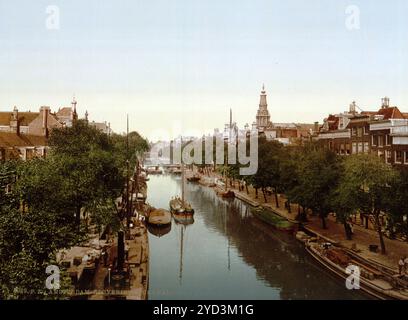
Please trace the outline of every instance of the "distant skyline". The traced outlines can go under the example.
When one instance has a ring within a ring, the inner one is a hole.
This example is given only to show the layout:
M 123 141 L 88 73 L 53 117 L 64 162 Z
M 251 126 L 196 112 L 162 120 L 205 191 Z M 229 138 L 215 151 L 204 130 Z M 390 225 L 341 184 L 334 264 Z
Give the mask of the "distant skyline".
M 212 132 L 214 128 L 222 129 L 229 120 L 229 108 L 233 110 L 234 119 L 241 127 L 254 121 L 263 82 L 268 95 L 268 106 L 272 122 L 319 122 L 330 113 L 345 111 L 354 99 L 363 110 L 379 109 L 382 97 L 386 96 L 403 111 L 408 111 L 408 0 L 379 1 L 301 0 L 278 1 L 268 0 L 238 1 L 161 0 L 143 1 L 72 0 L 68 1 L 20 0 L 10 1 L 0 0 L 0 111 L 12 110 L 15 105 L 21 110 L 37 111 L 41 105 L 49 105 L 53 110 L 70 105 L 74 93 L 78 103 L 78 111 L 81 118 L 88 110 L 91 120 L 110 122 L 113 130 L 120 133 L 126 130 L 126 114 L 129 114 L 130 128 L 153 140 L 162 133 L 168 133 L 170 138 L 179 134 L 199 134 Z M 46 8 L 51 5 L 59 7 L 59 30 L 46 29 L 47 14 Z M 360 28 L 349 30 L 344 22 L 351 15 L 345 11 L 350 5 L 359 10 Z

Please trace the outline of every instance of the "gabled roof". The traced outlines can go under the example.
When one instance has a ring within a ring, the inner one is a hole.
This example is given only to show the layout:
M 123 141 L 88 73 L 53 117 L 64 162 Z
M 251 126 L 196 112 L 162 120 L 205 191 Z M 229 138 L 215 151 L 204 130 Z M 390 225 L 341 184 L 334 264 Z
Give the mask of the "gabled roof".
M 404 117 L 403 115 L 398 108 L 399 107 L 388 107 L 386 108 L 382 108 L 376 113 L 379 115 L 383 115 L 383 119 L 385 120 L 392 119 L 404 119 Z
M 57 116 L 67 117 L 71 116 L 72 112 L 72 108 L 70 107 L 64 107 L 60 109 L 56 113 Z
M 40 112 L 18 112 L 18 119 L 20 123 L 21 126 L 28 126 L 28 124 L 32 122 L 34 119 L 38 117 L 39 113 Z M 13 113 L 11 112 L 0 112 L 0 125 L 8 126 L 9 125 L 12 118 Z
M 46 146 L 48 142 L 47 138 L 43 136 L 37 136 L 21 134 L 19 135 L 15 133 L 7 132 L 0 132 L 0 148 L 20 147 L 41 146 Z

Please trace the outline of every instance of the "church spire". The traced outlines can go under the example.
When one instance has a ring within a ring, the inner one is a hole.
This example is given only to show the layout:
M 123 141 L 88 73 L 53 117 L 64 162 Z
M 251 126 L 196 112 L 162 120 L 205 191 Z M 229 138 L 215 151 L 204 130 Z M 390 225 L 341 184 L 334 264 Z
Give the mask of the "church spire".
M 75 94 L 73 97 L 73 101 L 71 102 L 72 108 L 72 120 L 75 121 L 76 121 L 78 117 L 76 109 L 77 102 L 75 98 Z
M 260 98 L 259 106 L 256 117 L 256 123 L 257 129 L 261 132 L 272 125 L 270 121 L 270 116 L 269 112 L 267 108 L 267 101 L 265 87 L 263 83 Z

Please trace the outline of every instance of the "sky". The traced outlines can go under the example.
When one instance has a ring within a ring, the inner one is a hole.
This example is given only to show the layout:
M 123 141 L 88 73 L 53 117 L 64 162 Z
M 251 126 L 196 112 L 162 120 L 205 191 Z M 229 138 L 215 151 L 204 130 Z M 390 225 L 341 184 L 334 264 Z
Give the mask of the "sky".
M 259 102 L 259 95 L 263 82 L 268 95 L 268 108 L 273 122 L 320 122 L 330 113 L 345 111 L 354 99 L 363 110 L 377 110 L 383 96 L 389 96 L 392 103 L 408 113 L 408 0 L 382 0 L 307 0 L 206 0 L 35 0 L 0 0 L 0 111 L 7 111 L 16 106 L 22 111 L 37 111 L 41 105 L 48 105 L 54 110 L 69 105 L 75 94 L 80 117 L 87 111 L 91 120 L 110 122 L 114 132 L 126 131 L 126 114 L 129 114 L 130 128 L 153 140 L 175 136 L 181 133 L 198 135 L 222 128 L 229 120 L 229 109 L 232 108 L 234 121 L 241 127 L 254 121 Z M 55 13 L 48 6 L 57 6 L 59 14 L 59 24 L 55 22 Z

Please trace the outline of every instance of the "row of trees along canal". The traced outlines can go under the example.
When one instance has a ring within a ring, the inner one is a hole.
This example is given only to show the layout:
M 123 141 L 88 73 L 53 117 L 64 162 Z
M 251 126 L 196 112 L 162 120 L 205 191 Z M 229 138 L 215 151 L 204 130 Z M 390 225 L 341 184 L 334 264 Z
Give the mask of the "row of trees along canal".
M 54 298 L 48 291 L 44 296 L 44 284 L 47 276 L 45 272 L 46 266 L 55 263 L 56 253 L 59 249 L 68 248 L 86 241 L 88 225 L 87 219 L 81 219 L 81 214 L 88 216 L 99 231 L 108 226 L 113 231 L 117 231 L 122 227 L 114 201 L 123 193 L 127 174 L 127 159 L 131 159 L 129 167 L 134 168 L 137 154 L 146 151 L 148 147 L 147 141 L 136 132 L 130 132 L 128 142 L 125 135 L 113 134 L 109 136 L 91 126 L 85 121 L 78 120 L 70 127 L 52 130 L 49 140 L 50 152 L 45 159 L 33 159 L 25 162 L 19 161 L 8 161 L 0 163 L 0 174 L 2 185 L 0 189 L 0 299 Z M 61 280 L 61 289 L 67 288 L 68 280 L 62 269 Z M 11 189 L 6 192 L 5 185 L 11 183 Z
M 228 177 L 231 184 L 238 181 L 239 189 L 248 192 L 248 185 L 252 185 L 255 189 L 257 198 L 259 190 L 263 194 L 263 198 L 267 201 L 266 193 L 271 190 L 275 196 L 276 206 L 279 207 L 278 194 L 284 194 L 288 200 L 287 204 L 294 203 L 298 204 L 298 221 L 307 221 L 307 212 L 318 215 L 322 223 L 322 228 L 327 229 L 326 219 L 330 212 L 336 213 L 337 222 L 343 223 L 345 231 L 345 238 L 352 240 L 352 232 L 348 222 L 351 216 L 358 213 L 365 221 L 366 229 L 371 220 L 378 234 L 382 253 L 386 253 L 385 244 L 383 238 L 383 231 L 382 216 L 387 222 L 387 230 L 391 238 L 402 234 L 408 239 L 408 169 L 396 170 L 377 156 L 369 154 L 361 154 L 349 156 L 339 156 L 313 142 L 295 146 L 285 146 L 275 141 L 268 141 L 264 138 L 259 138 L 258 145 L 258 170 L 256 174 L 248 176 L 239 176 L 240 164 L 234 165 L 217 165 L 217 170 Z M 291 206 L 287 205 L 286 210 L 291 211 Z M 206 165 L 197 165 L 205 170 Z

